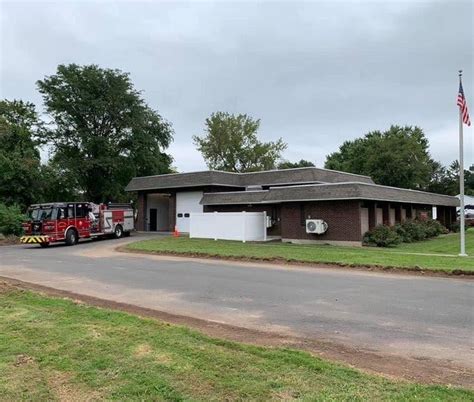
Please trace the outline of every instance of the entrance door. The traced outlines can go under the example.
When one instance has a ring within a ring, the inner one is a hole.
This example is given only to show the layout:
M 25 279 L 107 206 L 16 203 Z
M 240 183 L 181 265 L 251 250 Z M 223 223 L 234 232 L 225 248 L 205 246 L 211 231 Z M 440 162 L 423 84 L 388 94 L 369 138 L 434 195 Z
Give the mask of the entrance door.
M 281 214 L 280 207 L 281 206 L 277 205 L 270 208 L 266 210 L 267 214 L 271 219 L 272 223 L 271 227 L 267 229 L 267 235 L 272 236 L 281 236 Z
M 155 208 L 150 208 L 149 212 L 150 214 L 150 219 L 149 230 L 152 231 L 157 231 L 157 209 Z

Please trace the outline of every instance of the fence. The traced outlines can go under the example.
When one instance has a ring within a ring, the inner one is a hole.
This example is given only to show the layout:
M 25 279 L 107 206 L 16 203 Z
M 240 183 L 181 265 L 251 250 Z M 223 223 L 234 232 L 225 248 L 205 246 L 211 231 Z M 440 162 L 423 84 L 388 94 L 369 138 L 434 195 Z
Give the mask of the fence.
M 266 212 L 231 212 L 227 213 L 213 212 L 208 213 L 190 213 L 190 229 L 189 234 L 190 238 L 207 238 L 216 240 L 220 239 L 224 240 L 255 241 L 266 241 L 266 234 L 267 230 L 266 225 Z

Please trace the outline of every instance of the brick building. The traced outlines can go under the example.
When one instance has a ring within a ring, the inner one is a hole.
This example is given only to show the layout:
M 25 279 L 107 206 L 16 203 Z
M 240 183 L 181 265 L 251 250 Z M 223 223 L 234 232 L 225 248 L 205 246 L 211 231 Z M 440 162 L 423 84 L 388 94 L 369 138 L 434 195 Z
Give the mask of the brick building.
M 133 178 L 125 190 L 138 192 L 138 216 L 137 229 L 143 231 L 171 231 L 176 225 L 181 232 L 188 232 L 190 215 L 194 212 L 214 212 L 264 211 L 271 217 L 272 225 L 268 229 L 268 235 L 279 237 L 284 241 L 360 244 L 364 233 L 378 224 L 393 224 L 422 215 L 431 216 L 447 226 L 456 221 L 456 206 L 460 203 L 455 197 L 406 189 L 376 185 L 370 177 L 312 167 L 248 173 L 235 173 L 211 171 L 170 174 Z M 322 219 L 328 224 L 327 232 L 319 235 L 306 232 L 306 219 Z

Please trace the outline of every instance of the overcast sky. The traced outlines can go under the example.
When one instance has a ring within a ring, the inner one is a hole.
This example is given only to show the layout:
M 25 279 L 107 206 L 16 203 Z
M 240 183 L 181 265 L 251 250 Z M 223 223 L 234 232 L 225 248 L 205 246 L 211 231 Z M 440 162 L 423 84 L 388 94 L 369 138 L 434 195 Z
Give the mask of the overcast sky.
M 203 132 L 205 118 L 215 111 L 248 114 L 261 120 L 260 137 L 267 141 L 282 137 L 289 145 L 284 157 L 290 160 L 309 159 L 322 168 L 327 154 L 336 151 L 343 141 L 361 136 L 371 130 L 386 129 L 392 124 L 420 125 L 430 141 L 432 156 L 446 164 L 458 158 L 457 70 L 463 67 L 465 92 L 474 121 L 473 10 L 472 1 L 331 1 L 280 2 L 260 1 L 217 2 L 59 1 L 0 1 L 1 13 L 1 98 L 31 100 L 42 110 L 41 99 L 36 89 L 35 81 L 55 72 L 57 65 L 63 63 L 96 64 L 129 72 L 136 88 L 142 90 L 147 103 L 173 124 L 176 137 L 170 150 L 180 171 L 204 169 L 205 165 L 190 137 Z M 474 128 L 465 128 L 466 164 L 474 163 Z

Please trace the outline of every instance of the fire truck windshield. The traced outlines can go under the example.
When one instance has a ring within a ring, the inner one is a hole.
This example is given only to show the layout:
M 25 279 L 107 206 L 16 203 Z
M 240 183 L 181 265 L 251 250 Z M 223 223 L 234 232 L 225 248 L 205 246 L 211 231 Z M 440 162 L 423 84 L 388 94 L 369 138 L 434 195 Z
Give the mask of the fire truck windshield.
M 30 209 L 29 211 L 29 215 L 32 220 L 49 220 L 56 219 L 57 215 L 57 208 L 53 208 L 49 207 L 47 208 L 43 208 L 39 207 L 41 208 Z

